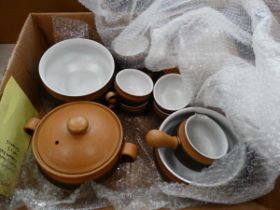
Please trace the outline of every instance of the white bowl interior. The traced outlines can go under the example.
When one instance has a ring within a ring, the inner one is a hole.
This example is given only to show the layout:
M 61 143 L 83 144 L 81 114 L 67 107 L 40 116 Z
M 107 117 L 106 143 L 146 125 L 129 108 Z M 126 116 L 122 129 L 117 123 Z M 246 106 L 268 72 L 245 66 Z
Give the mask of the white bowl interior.
M 153 93 L 154 97 L 155 100 L 158 105 L 167 110 L 174 111 L 181 109 L 187 106 L 191 100 L 184 87 L 183 82 L 181 75 L 177 74 L 167 74 L 162 77 L 156 82 Z
M 117 74 L 116 78 L 116 82 L 120 89 L 126 93 L 127 93 L 134 96 L 144 96 L 150 94 L 153 90 L 153 82 L 151 78 L 146 74 L 143 72 L 139 70 L 133 69 L 124 69 Z
M 114 69 L 114 61 L 112 56 L 106 48 L 100 44 L 92 40 L 76 38 L 77 39 L 69 39 L 56 44 L 47 50 L 40 60 L 39 69 L 40 76 L 45 85 L 53 91 L 66 96 L 84 96 L 95 92 L 103 88 L 110 80 L 113 75 Z
M 227 153 L 228 149 L 228 141 L 226 135 L 221 127 L 212 119 L 205 115 L 200 114 L 196 114 L 188 118 L 186 122 L 185 128 L 185 132 L 190 143 L 193 148 L 202 155 L 208 158 L 214 159 L 218 159 L 222 157 Z

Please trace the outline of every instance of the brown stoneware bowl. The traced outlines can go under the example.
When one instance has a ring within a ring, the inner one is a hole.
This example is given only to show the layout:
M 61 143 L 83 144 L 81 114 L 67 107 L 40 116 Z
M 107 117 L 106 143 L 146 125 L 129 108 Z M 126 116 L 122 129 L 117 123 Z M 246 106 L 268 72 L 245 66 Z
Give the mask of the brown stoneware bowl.
M 64 101 L 98 100 L 107 93 L 110 87 L 112 78 L 114 73 L 115 65 L 113 57 L 107 48 L 95 41 L 87 39 L 77 38 L 73 38 L 62 41 L 50 47 L 43 55 L 39 64 L 39 75 L 45 87 L 49 94 L 58 99 Z
M 125 143 L 123 137 L 123 129 L 120 121 L 116 115 L 108 108 L 98 103 L 83 101 L 85 102 L 74 102 L 65 104 L 56 108 L 50 112 L 42 119 L 31 118 L 24 128 L 29 133 L 33 133 L 32 142 L 32 148 L 35 159 L 42 170 L 49 178 L 63 184 L 74 185 L 83 183 L 90 180 L 95 180 L 101 178 L 114 168 L 121 156 L 125 155 L 131 157 L 134 161 L 138 154 L 137 146 L 131 143 Z
M 163 115 L 169 115 L 178 110 L 182 109 L 186 107 L 190 104 L 191 99 L 191 95 L 190 95 L 188 90 L 185 89 L 184 84 L 183 77 L 179 74 L 169 73 L 171 74 L 166 74 L 159 78 L 155 84 L 154 87 L 153 92 L 153 96 L 157 113 L 162 117 L 162 113 L 166 113 Z

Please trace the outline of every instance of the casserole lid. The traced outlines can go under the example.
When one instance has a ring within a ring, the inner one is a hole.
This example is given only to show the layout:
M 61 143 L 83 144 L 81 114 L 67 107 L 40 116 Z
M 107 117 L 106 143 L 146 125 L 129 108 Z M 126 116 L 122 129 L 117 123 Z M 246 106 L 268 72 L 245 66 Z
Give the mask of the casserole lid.
M 104 167 L 112 162 L 121 150 L 123 139 L 123 131 L 121 123 L 116 115 L 108 108 L 100 104 L 91 102 L 75 102 L 71 103 L 68 103 L 56 108 L 46 115 L 41 121 L 34 132 L 32 144 L 34 154 L 41 167 L 42 167 L 47 171 L 54 171 L 58 173 L 73 175 L 77 175 L 91 172 L 95 170 L 99 171 Z

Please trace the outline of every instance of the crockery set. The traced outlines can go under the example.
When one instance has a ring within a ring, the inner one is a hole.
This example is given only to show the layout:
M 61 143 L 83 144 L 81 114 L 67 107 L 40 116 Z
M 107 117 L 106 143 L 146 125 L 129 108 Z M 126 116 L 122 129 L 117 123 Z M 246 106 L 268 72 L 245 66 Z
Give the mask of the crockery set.
M 115 167 L 122 156 L 127 156 L 134 161 L 138 155 L 138 149 L 135 144 L 124 142 L 124 132 L 120 121 L 116 114 L 110 109 L 117 104 L 125 111 L 132 113 L 137 113 L 146 109 L 153 95 L 153 108 L 160 117 L 166 118 L 158 130 L 151 130 L 146 134 L 146 143 L 155 149 L 156 160 L 162 173 L 171 180 L 180 182 L 201 185 L 191 179 L 197 173 L 217 160 L 225 156 L 237 142 L 225 116 L 210 109 L 195 107 L 187 107 L 190 102 L 185 93 L 182 77 L 178 74 L 166 74 L 157 80 L 155 86 L 149 75 L 137 69 L 125 69 L 120 71 L 115 75 L 115 63 L 112 55 L 104 46 L 92 40 L 77 38 L 66 40 L 58 43 L 49 48 L 42 57 L 39 64 L 39 75 L 48 93 L 57 99 L 68 102 L 56 108 L 47 114 L 41 119 L 33 118 L 28 121 L 25 127 L 25 131 L 32 135 L 32 148 L 34 156 L 43 173 L 53 181 L 68 185 L 76 185 L 91 180 L 96 180 L 105 176 Z M 99 101 L 104 98 L 109 104 L 109 108 L 99 103 L 90 101 Z M 234 166 L 236 173 L 231 176 L 236 176 L 243 166 L 239 164 Z M 228 180 L 220 180 L 218 184 L 226 182 Z M 114 91 L 110 91 L 113 86 Z

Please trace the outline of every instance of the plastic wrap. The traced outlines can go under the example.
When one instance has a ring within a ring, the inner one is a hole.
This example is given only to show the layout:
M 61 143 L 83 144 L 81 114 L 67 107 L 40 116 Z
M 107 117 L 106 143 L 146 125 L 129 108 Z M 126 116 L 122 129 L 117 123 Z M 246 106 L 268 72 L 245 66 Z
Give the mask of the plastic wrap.
M 90 28 L 88 24 L 82 21 L 74 19 L 56 16 L 53 16 L 52 18 L 53 32 L 54 43 L 67 39 L 74 38 L 90 38 Z

